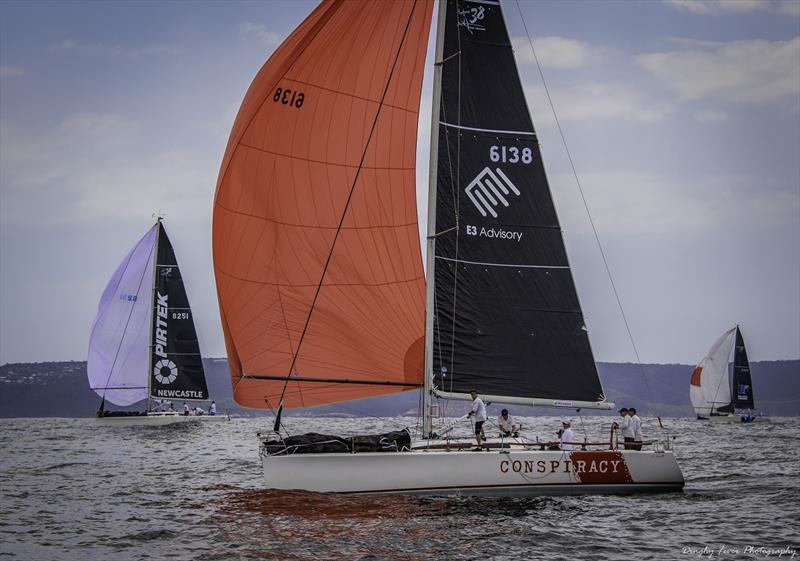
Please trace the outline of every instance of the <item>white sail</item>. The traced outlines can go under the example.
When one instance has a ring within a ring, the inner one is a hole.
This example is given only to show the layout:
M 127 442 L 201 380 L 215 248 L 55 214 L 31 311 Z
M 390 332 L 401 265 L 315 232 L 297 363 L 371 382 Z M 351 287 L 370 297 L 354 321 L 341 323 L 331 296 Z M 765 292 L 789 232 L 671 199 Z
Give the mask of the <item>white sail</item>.
M 690 398 L 696 414 L 709 417 L 712 411 L 729 404 L 731 400 L 731 390 L 729 382 L 729 366 L 731 351 L 735 341 L 736 327 L 723 334 L 711 347 L 705 356 L 696 367 L 693 373 L 690 386 Z
M 111 278 L 102 295 L 91 331 L 87 369 L 90 386 L 97 394 L 114 404 L 122 406 L 129 405 L 148 397 L 149 342 L 152 307 L 153 269 L 157 224 L 143 236 L 118 267 Z

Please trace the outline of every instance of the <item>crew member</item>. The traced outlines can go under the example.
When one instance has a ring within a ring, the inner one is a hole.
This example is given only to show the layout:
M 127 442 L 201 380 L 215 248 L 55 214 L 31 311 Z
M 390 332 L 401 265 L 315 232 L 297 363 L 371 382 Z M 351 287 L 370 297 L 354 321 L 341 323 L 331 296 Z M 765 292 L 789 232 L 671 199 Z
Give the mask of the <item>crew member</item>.
M 216 415 L 216 405 L 215 401 L 212 400 L 209 410 L 209 415 Z
M 613 423 L 613 427 L 620 430 L 620 432 L 624 440 L 624 449 L 633 449 L 634 434 L 633 427 L 629 413 L 627 408 L 621 408 L 619 412 L 621 419 Z
M 643 437 L 641 427 L 642 423 L 636 412 L 636 408 L 629 408 L 629 416 L 633 432 L 634 440 L 634 444 L 631 449 L 637 450 L 641 450 L 642 446 Z
M 510 436 L 517 437 L 518 426 L 513 423 L 513 418 L 509 414 L 508 409 L 502 409 L 501 414 L 498 419 L 498 425 L 501 437 L 508 437 Z
M 483 425 L 487 417 L 485 404 L 478 395 L 477 390 L 471 390 L 470 394 L 473 400 L 470 411 L 467 416 L 469 418 L 474 417 L 475 425 L 475 435 L 478 449 L 480 449 L 484 439 L 483 432 Z
M 569 451 L 573 450 L 573 446 L 574 434 L 571 428 L 571 419 L 562 419 L 562 430 L 558 432 L 560 432 L 560 446 L 561 450 Z

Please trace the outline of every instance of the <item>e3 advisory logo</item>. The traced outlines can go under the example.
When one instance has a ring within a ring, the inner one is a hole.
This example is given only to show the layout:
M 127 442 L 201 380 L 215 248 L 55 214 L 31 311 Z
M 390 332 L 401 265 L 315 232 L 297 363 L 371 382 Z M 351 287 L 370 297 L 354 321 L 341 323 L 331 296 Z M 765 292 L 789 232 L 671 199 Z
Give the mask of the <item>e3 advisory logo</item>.
M 509 199 L 512 193 L 516 196 L 520 196 L 520 192 L 517 188 L 500 168 L 493 169 L 486 167 L 470 182 L 465 191 L 470 200 L 483 217 L 490 215 L 494 218 L 498 217 L 496 210 L 499 206 L 509 207 Z

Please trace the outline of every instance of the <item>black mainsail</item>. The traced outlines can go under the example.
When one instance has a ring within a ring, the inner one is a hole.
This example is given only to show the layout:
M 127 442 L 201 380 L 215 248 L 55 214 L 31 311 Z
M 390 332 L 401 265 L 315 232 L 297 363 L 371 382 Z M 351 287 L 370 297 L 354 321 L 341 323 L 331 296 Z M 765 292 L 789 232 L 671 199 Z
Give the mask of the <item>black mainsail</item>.
M 440 10 L 434 92 L 428 249 L 428 307 L 426 370 L 431 377 L 436 395 L 461 399 L 472 389 L 497 401 L 608 408 L 600 382 L 541 156 L 537 136 L 528 110 L 499 1 L 482 0 L 447 0 Z
M 754 409 L 754 403 L 750 370 L 747 354 L 742 334 L 737 325 L 734 349 L 732 380 L 732 404 L 735 409 Z
M 150 396 L 161 399 L 206 400 L 209 396 L 194 322 L 185 288 L 172 245 L 160 220 L 158 224 L 156 260 L 154 275 L 153 306 L 151 329 L 151 353 Z

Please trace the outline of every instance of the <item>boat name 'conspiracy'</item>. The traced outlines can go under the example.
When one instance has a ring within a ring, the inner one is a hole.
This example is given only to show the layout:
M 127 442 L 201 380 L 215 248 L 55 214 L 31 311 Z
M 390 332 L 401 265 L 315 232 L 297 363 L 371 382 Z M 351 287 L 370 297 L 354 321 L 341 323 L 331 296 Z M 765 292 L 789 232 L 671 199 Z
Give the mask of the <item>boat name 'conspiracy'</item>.
M 548 460 L 529 461 L 513 460 L 501 460 L 499 468 L 502 473 L 554 473 L 558 471 L 562 471 L 568 473 L 572 472 L 577 474 L 586 473 L 618 473 L 619 465 L 623 462 L 620 460 L 593 460 L 589 461 L 581 460 Z

